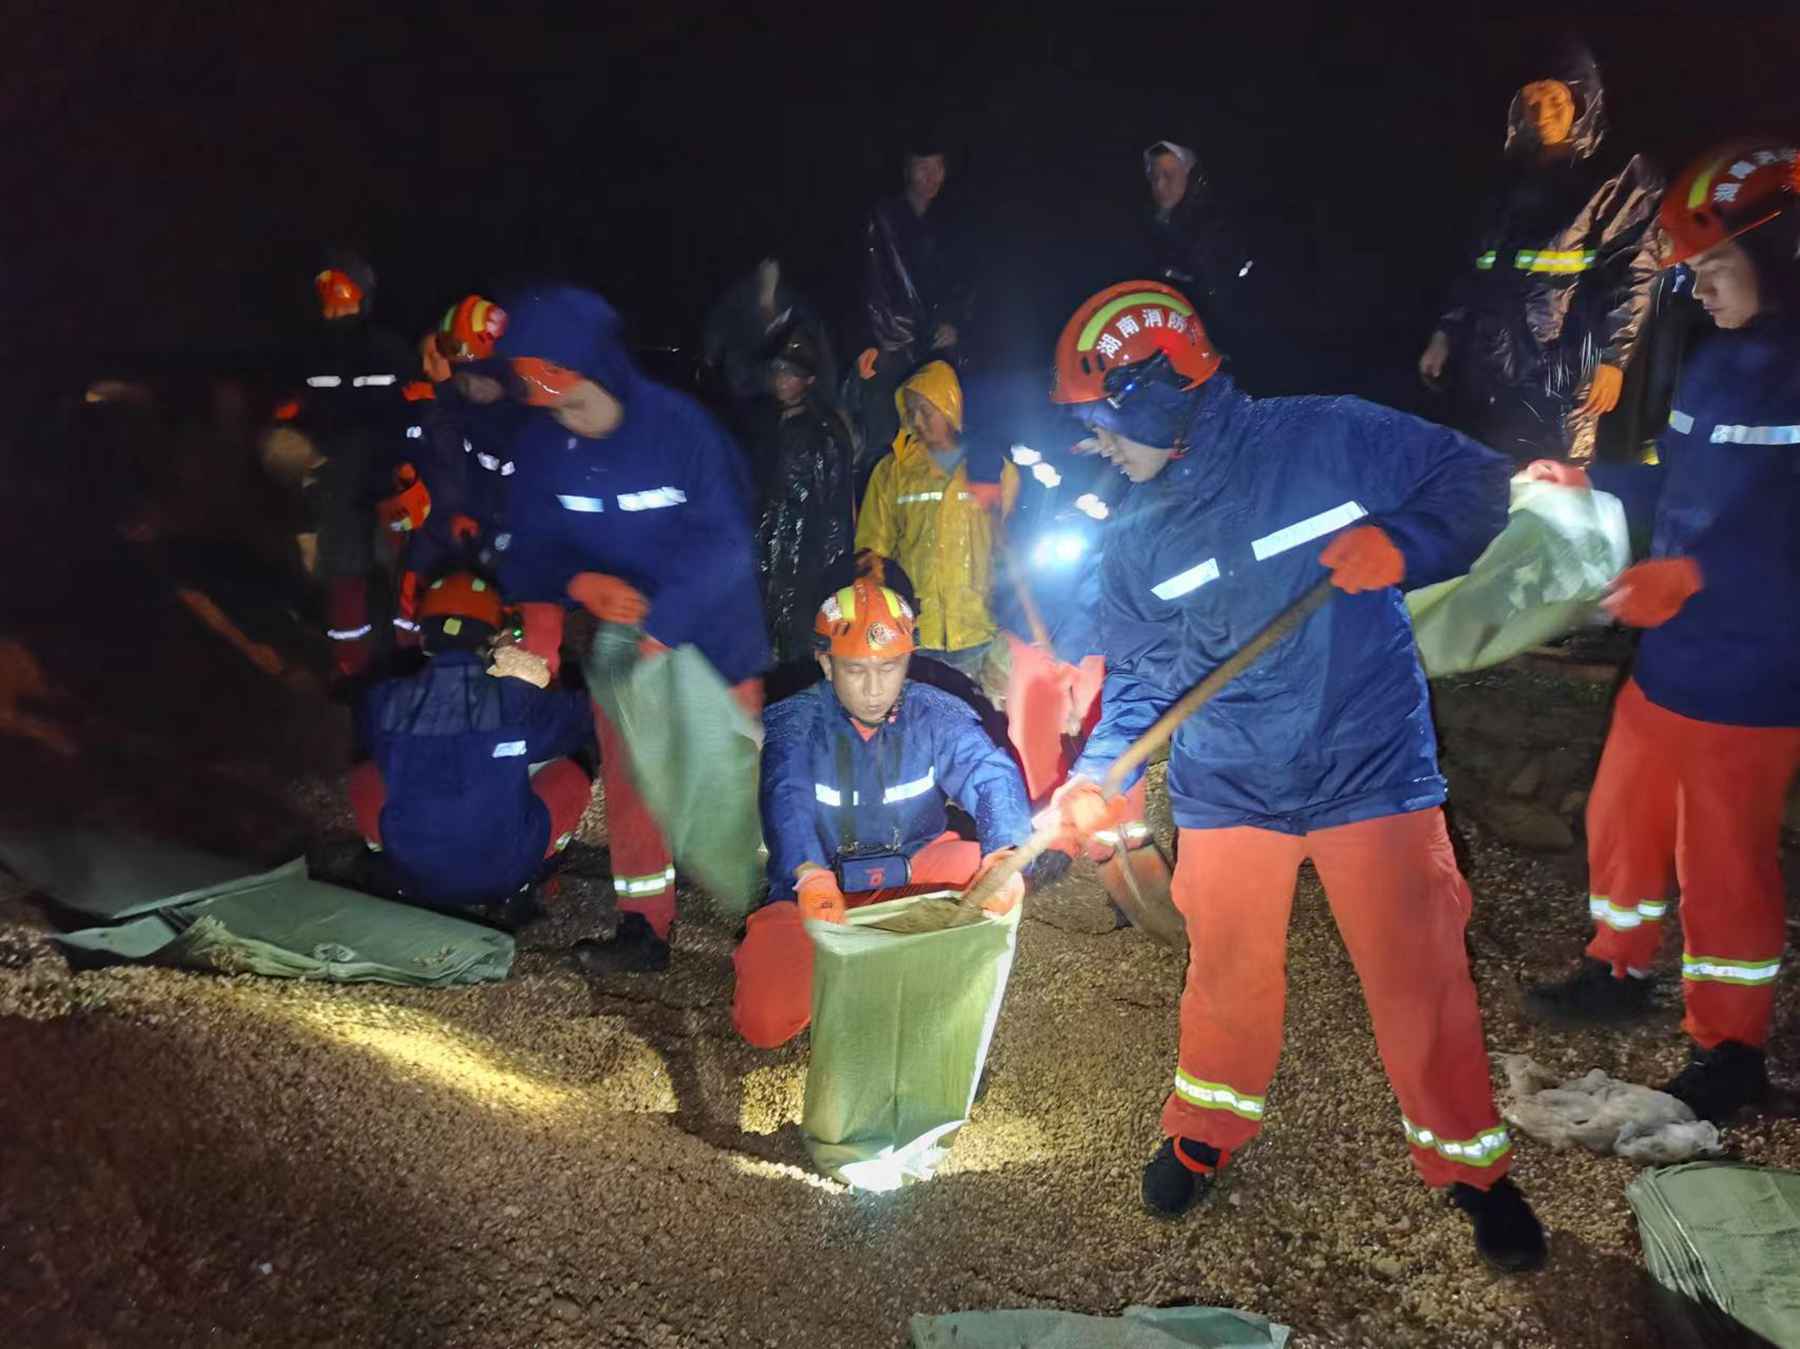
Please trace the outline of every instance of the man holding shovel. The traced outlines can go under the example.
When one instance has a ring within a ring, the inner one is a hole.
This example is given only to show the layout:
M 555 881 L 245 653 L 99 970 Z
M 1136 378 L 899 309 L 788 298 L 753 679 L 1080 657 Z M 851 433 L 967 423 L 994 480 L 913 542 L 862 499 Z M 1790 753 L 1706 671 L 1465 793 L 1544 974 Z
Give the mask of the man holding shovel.
M 1352 398 L 1253 399 L 1237 390 L 1184 295 L 1158 282 L 1125 282 L 1089 299 L 1059 338 L 1052 400 L 1069 406 L 1093 431 L 1091 446 L 1132 480 L 1103 563 L 1099 628 L 1107 666 L 1100 722 L 1054 805 L 1061 828 L 1078 837 L 1116 823 L 1124 807 L 1098 785 L 1114 761 L 1175 702 L 1304 595 L 1317 610 L 1183 722 L 1174 734 L 1167 785 L 1181 839 L 1173 892 L 1191 938 L 1179 1061 L 1162 1121 L 1165 1140 L 1144 1172 L 1143 1199 L 1152 1212 L 1173 1218 L 1210 1192 L 1216 1172 L 1258 1133 L 1281 1045 L 1286 931 L 1299 862 L 1312 858 L 1362 983 L 1416 1170 L 1472 1217 L 1479 1253 L 1500 1270 L 1531 1269 L 1545 1258 L 1542 1228 L 1507 1174 L 1511 1143 L 1494 1110 L 1478 1007 L 1462 938 L 1471 902 L 1445 828 L 1428 693 L 1399 590 L 1461 574 L 1505 524 L 1509 469 L 1499 457 L 1452 431 Z

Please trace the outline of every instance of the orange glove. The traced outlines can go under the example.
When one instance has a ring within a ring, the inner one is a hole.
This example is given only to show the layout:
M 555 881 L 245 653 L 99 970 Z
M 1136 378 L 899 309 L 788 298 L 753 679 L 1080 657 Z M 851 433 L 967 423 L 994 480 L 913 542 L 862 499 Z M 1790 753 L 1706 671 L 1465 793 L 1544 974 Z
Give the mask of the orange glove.
M 1523 475 L 1527 480 L 1551 483 L 1570 487 L 1591 488 L 1591 482 L 1586 471 L 1578 466 L 1551 459 L 1541 459 L 1531 462 L 1523 471 Z
M 997 916 L 1001 916 L 1012 911 L 1025 895 L 1025 881 L 1022 873 L 1013 876 L 982 904 L 983 912 Z M 973 889 L 998 865 L 1015 852 L 1014 848 L 1003 848 L 987 855 L 983 860 L 969 883 L 968 889 Z
M 847 909 L 844 896 L 833 871 L 825 868 L 819 868 L 805 873 L 799 878 L 796 889 L 798 902 L 803 918 L 840 924 L 845 922 Z
M 460 542 L 468 542 L 480 537 L 480 526 L 476 520 L 464 514 L 457 514 L 452 516 L 449 522 L 449 531 L 453 540 Z
M 1131 812 L 1124 796 L 1107 799 L 1099 785 L 1086 778 L 1075 778 L 1063 784 L 1052 796 L 1049 811 L 1055 811 L 1066 837 L 1072 841 L 1073 847 L 1060 849 L 1072 852 L 1096 832 L 1116 827 L 1130 818 Z
M 649 611 L 648 601 L 639 591 L 619 578 L 598 573 L 584 572 L 573 577 L 566 588 L 569 596 L 602 621 L 632 627 L 640 626 Z
M 452 373 L 450 365 L 437 344 L 437 334 L 435 330 L 421 338 L 419 349 L 422 370 L 431 382 L 440 383 L 449 379 Z
M 1624 374 L 1620 367 L 1609 364 L 1600 364 L 1595 369 L 1586 398 L 1581 409 L 1586 414 L 1603 414 L 1611 412 L 1617 406 L 1623 386 Z
M 870 347 L 861 352 L 856 363 L 856 367 L 860 378 L 866 381 L 874 378 L 880 353 L 879 348 L 875 347 Z
M 1404 579 L 1405 565 L 1403 555 L 1379 526 L 1366 525 L 1343 532 L 1333 539 L 1320 554 L 1319 561 L 1332 571 L 1332 583 L 1347 593 L 1355 594 L 1398 585 Z
M 1658 627 L 1676 616 L 1687 600 L 1704 588 L 1703 576 L 1697 562 L 1689 556 L 1648 560 L 1629 567 L 1618 577 L 1601 603 L 1620 623 L 1643 628 Z
M 855 555 L 856 570 L 858 577 L 867 577 L 879 585 L 885 584 L 885 557 L 871 550 L 865 549 L 858 551 Z

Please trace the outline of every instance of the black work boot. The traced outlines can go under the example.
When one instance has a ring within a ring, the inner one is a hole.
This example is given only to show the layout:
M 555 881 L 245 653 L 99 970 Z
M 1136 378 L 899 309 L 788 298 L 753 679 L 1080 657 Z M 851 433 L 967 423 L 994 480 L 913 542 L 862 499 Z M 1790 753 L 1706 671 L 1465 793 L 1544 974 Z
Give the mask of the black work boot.
M 1224 1164 L 1224 1153 L 1197 1140 L 1166 1137 L 1143 1173 L 1142 1196 L 1147 1209 L 1156 1217 L 1177 1218 L 1194 1204 L 1205 1199 L 1213 1187 L 1216 1169 Z M 1196 1170 L 1176 1154 L 1177 1146 L 1191 1163 L 1208 1168 L 1204 1171 Z
M 1650 979 L 1634 977 L 1616 978 L 1609 962 L 1584 957 L 1581 967 L 1571 976 L 1563 980 L 1535 985 L 1525 990 L 1524 1001 L 1527 1011 L 1541 1019 L 1584 1025 L 1621 1023 L 1637 1019 L 1648 1012 L 1650 1004 Z
M 585 939 L 575 943 L 572 952 L 578 965 L 584 973 L 594 977 L 622 973 L 660 972 L 669 966 L 670 944 L 658 936 L 642 914 L 631 912 L 621 915 L 614 937 L 606 940 Z
M 1451 1201 L 1469 1216 L 1473 1224 L 1477 1251 L 1490 1267 L 1501 1273 L 1520 1273 L 1540 1267 L 1546 1259 L 1547 1249 L 1542 1225 L 1510 1177 L 1504 1177 L 1486 1191 L 1459 1181 L 1450 1186 Z
M 1729 1039 L 1709 1050 L 1696 1047 L 1692 1050 L 1689 1065 L 1660 1090 L 1686 1103 L 1699 1118 L 1718 1124 L 1725 1123 L 1743 1107 L 1765 1103 L 1770 1093 L 1763 1050 Z

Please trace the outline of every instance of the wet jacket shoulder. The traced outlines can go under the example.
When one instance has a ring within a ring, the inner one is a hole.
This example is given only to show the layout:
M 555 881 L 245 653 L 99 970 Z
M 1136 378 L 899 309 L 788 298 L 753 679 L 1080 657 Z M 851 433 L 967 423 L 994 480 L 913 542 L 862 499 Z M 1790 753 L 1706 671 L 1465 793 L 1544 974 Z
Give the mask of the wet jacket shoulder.
M 1403 553 L 1408 588 L 1461 574 L 1506 523 L 1508 468 L 1498 456 L 1449 429 L 1354 398 L 1248 399 L 1221 374 L 1197 391 L 1188 454 L 1128 494 L 1109 530 L 1101 577 L 1100 644 L 1108 666 L 1101 720 L 1074 771 L 1096 779 L 1159 714 L 1327 574 L 1316 559 L 1331 534 L 1362 524 L 1380 525 Z M 1179 730 L 1171 753 L 1170 792 L 1178 824 L 1199 828 L 1246 824 L 1294 833 L 1437 804 L 1443 799 L 1425 683 L 1399 589 L 1350 596 L 1341 593 Z
M 1793 523 L 1800 518 L 1800 324 L 1767 319 L 1742 330 L 1710 332 L 1693 348 L 1679 381 L 1655 466 L 1593 466 L 1593 485 L 1624 500 L 1636 534 L 1650 536 L 1652 557 L 1694 557 L 1705 585 L 1670 622 L 1642 634 L 1635 676 L 1650 700 L 1682 715 L 1713 722 L 1759 726 L 1800 726 L 1800 532 Z
M 1032 831 L 1023 782 L 1012 759 L 989 738 L 970 706 L 951 694 L 909 680 L 894 716 L 867 742 L 857 733 L 827 681 L 777 703 L 766 709 L 761 798 L 772 900 L 794 897 L 795 868 L 806 862 L 831 867 L 848 842 L 862 849 L 890 849 L 911 856 L 946 831 L 945 801 L 954 801 L 974 819 L 983 853 L 1023 843 Z
M 530 789 L 530 764 L 566 756 L 592 742 L 592 709 L 583 695 L 559 690 L 541 690 L 521 680 L 488 676 L 485 661 L 470 653 L 450 652 L 434 657 L 417 676 L 386 681 L 370 689 L 361 711 L 371 754 L 383 777 L 387 799 L 380 819 L 384 849 L 400 881 L 411 893 L 449 902 L 484 900 L 508 895 L 536 876 L 549 843 L 549 813 Z
M 625 416 L 616 431 L 598 440 L 574 436 L 541 409 L 529 412 L 511 447 L 515 471 L 508 497 L 509 544 L 500 561 L 501 589 L 514 601 L 564 602 L 567 582 L 578 572 L 591 571 L 621 577 L 646 595 L 652 605 L 645 630 L 666 645 L 694 644 L 730 683 L 766 669 L 769 657 L 754 552 L 750 486 L 743 453 L 698 403 L 645 377 L 632 362 L 621 339 L 617 317 L 600 297 L 569 288 L 552 288 L 527 295 L 509 307 L 509 328 L 499 347 L 501 356 L 537 356 L 583 372 L 621 400 Z

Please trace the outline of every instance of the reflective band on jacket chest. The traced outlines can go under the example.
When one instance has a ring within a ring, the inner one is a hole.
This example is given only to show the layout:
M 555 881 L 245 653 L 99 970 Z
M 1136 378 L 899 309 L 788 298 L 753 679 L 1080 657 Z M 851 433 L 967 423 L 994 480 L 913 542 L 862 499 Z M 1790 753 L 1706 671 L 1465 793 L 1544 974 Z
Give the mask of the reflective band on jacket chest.
M 1690 415 L 1672 408 L 1669 414 L 1669 426 L 1677 432 L 1683 434 L 1691 433 L 1694 426 L 1694 418 Z
M 1516 270 L 1544 273 L 1578 273 L 1592 267 L 1597 257 L 1596 250 L 1517 250 L 1513 255 L 1512 265 Z M 1498 251 L 1490 250 L 1477 256 L 1474 266 L 1479 270 L 1490 271 L 1496 266 L 1499 256 Z
M 900 494 L 895 499 L 897 505 L 906 505 L 927 502 L 942 501 L 944 493 L 940 490 L 927 492 Z
M 884 789 L 882 804 L 893 804 L 918 797 L 930 791 L 935 785 L 935 767 L 928 767 L 926 775 L 912 781 Z M 815 799 L 818 803 L 837 808 L 843 806 L 843 794 L 838 788 L 822 783 L 815 783 Z M 850 793 L 852 806 L 860 805 L 860 792 L 854 790 Z
M 687 499 L 684 491 L 672 486 L 664 486 L 637 492 L 618 495 L 617 501 L 620 509 L 626 511 L 638 511 L 668 508 L 685 503 Z

